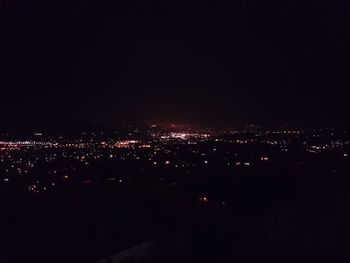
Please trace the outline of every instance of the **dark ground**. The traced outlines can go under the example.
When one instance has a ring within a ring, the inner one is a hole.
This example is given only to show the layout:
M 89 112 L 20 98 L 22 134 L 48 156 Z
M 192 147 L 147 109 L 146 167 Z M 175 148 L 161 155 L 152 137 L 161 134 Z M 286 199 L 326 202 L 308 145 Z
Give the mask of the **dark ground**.
M 158 241 L 159 246 L 148 262 L 346 262 L 350 259 L 349 248 L 349 204 L 348 181 L 341 177 L 315 177 L 242 176 L 232 177 L 203 175 L 203 179 L 170 187 L 167 182 L 157 180 L 156 176 L 144 175 L 144 177 L 130 176 L 129 180 L 123 184 L 110 184 L 102 183 L 83 185 L 67 185 L 48 193 L 34 195 L 21 192 L 3 190 L 1 196 L 0 239 L 0 262 L 92 262 L 150 240 Z M 202 195 L 208 196 L 209 203 L 198 202 L 198 197 Z

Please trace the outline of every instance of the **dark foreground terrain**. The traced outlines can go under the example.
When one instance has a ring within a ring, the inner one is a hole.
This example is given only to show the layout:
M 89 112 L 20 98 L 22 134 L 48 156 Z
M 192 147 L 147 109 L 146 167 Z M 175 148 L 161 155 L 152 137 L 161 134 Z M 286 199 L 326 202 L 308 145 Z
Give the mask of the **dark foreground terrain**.
M 309 176 L 311 177 L 256 176 L 250 175 L 231 177 L 215 175 L 203 175 L 200 181 L 194 174 L 195 179 L 172 185 L 151 175 L 137 176 L 130 175 L 127 183 L 116 183 L 73 184 L 62 185 L 52 192 L 47 192 L 35 195 L 15 189 L 2 188 L 1 201 L 0 234 L 0 261 L 5 263 L 10 262 L 94 262 L 151 240 L 153 248 L 140 258 L 130 256 L 122 262 L 348 262 L 350 258 L 350 196 L 348 192 L 349 181 L 340 176 L 328 177 Z M 112 257 L 104 262 L 113 262 Z

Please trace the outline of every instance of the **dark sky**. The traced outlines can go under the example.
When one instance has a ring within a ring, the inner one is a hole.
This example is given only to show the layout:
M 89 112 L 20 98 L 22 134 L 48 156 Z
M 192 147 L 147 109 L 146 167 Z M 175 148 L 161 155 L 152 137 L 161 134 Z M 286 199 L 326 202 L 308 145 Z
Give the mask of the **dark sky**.
M 133 0 L 127 1 L 1 0 L 0 5 L 0 30 L 1 100 L 0 113 L 1 127 L 6 128 L 33 126 L 51 127 L 93 123 L 111 125 L 123 122 L 150 122 L 154 121 L 171 122 L 220 123 L 233 124 L 251 122 L 266 124 L 293 123 L 331 125 L 348 125 L 348 103 L 350 47 L 349 14 L 349 0 L 323 1 L 261 0 L 215 1 L 167 0 L 151 1 Z

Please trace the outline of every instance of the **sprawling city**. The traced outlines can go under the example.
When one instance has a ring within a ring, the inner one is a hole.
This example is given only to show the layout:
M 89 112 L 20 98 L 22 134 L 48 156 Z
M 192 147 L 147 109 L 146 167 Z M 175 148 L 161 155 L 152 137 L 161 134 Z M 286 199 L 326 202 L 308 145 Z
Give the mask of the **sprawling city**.
M 350 133 L 328 129 L 307 130 L 282 128 L 272 129 L 262 129 L 252 125 L 239 129 L 192 128 L 182 125 L 178 128 L 174 125 L 162 126 L 153 125 L 149 127 L 124 126 L 120 131 L 108 132 L 98 131 L 80 132 L 66 137 L 62 134 L 47 134 L 36 132 L 20 138 L 2 133 L 0 144 L 0 171 L 3 188 L 24 190 L 37 194 L 55 190 L 70 184 L 81 187 L 97 184 L 127 184 L 131 176 L 142 177 L 142 174 L 150 174 L 172 187 L 184 180 L 203 173 L 213 176 L 235 176 L 244 175 L 277 176 L 279 171 L 285 176 L 344 176 L 349 172 L 350 150 Z M 99 170 L 103 166 L 115 167 L 117 174 L 104 173 Z M 317 169 L 317 174 L 309 172 Z M 100 171 L 99 175 L 90 171 Z
M 195 0 L 0 0 L 0 263 L 295 263 L 350 263 L 350 124 L 349 120 L 350 0 L 289 1 L 234 0 L 222 1 Z
M 334 202 L 338 198 L 337 206 L 346 200 L 338 196 L 346 189 L 347 177 L 350 171 L 350 132 L 331 129 L 298 129 L 285 126 L 271 129 L 250 125 L 235 129 L 231 128 L 195 127 L 171 124 L 134 126 L 126 125 L 116 131 L 84 131 L 67 134 L 35 132 L 24 135 L 1 134 L 0 155 L 2 210 L 1 225 L 7 226 L 3 233 L 7 257 L 17 262 L 26 258 L 40 262 L 44 262 L 49 259 L 53 262 L 124 262 L 189 262 L 216 259 L 226 262 L 233 260 L 259 260 L 268 258 L 280 260 L 314 256 L 320 247 L 328 249 L 329 255 L 337 256 L 337 230 L 333 228 L 336 212 Z M 264 244 L 258 244 L 258 253 L 249 253 L 256 241 L 257 234 Z M 285 245 L 293 243 L 293 255 L 289 255 Z M 323 235 L 316 231 L 326 231 Z

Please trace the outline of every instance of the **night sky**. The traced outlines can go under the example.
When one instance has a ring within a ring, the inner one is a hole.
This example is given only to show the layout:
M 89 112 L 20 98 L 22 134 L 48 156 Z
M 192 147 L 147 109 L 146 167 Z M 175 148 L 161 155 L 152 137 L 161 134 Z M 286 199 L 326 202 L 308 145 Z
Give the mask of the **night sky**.
M 112 126 L 125 122 L 172 122 L 234 125 L 253 122 L 265 125 L 287 123 L 291 124 L 348 126 L 349 105 L 348 101 L 350 53 L 349 4 L 347 0 L 323 1 L 265 1 L 249 0 L 215 1 L 165 0 L 155 1 L 91 1 L 87 0 L 75 1 L 0 0 L 0 30 L 1 101 L 0 112 L 1 128 L 45 127 L 49 128 L 88 125 Z

